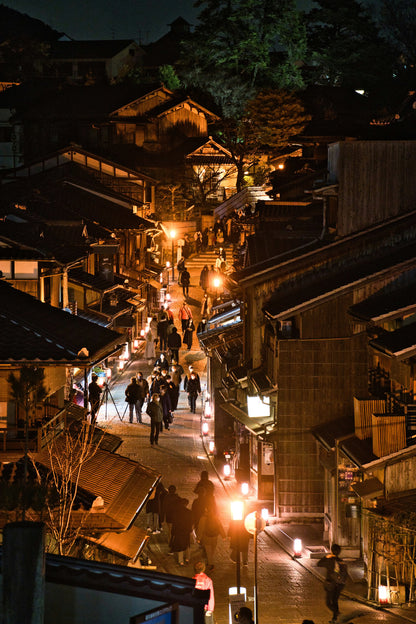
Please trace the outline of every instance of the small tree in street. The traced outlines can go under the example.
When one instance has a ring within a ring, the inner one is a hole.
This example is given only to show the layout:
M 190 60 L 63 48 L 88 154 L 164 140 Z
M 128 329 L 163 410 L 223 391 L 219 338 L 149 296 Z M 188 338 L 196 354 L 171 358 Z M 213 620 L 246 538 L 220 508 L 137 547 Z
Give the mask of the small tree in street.
M 49 458 L 49 466 L 44 470 L 39 468 L 38 464 L 33 460 L 33 464 L 39 484 L 46 485 L 49 494 L 45 502 L 47 518 L 45 520 L 51 540 L 51 550 L 56 551 L 62 555 L 68 555 L 72 553 L 77 540 L 85 534 L 85 522 L 90 512 L 89 508 L 81 512 L 74 519 L 74 512 L 79 506 L 78 498 L 80 493 L 79 484 L 82 471 L 86 464 L 96 453 L 99 447 L 99 442 L 93 440 L 94 427 L 86 421 L 76 421 L 59 436 L 52 439 L 47 446 Z

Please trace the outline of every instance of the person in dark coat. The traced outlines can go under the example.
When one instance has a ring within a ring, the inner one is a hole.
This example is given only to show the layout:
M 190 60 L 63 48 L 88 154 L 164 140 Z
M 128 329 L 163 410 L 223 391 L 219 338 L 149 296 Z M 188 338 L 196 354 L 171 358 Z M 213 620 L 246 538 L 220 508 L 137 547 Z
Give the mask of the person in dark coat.
M 146 504 L 147 524 L 147 531 L 158 535 L 161 531 L 161 513 L 162 515 L 161 503 L 162 499 L 166 493 L 166 491 L 161 481 L 159 481 L 156 487 L 153 491 L 151 495 L 148 499 Z
M 326 578 L 324 584 L 324 588 L 326 596 L 326 605 L 333 615 L 331 622 L 336 623 L 339 613 L 338 600 L 347 579 L 347 566 L 340 557 L 341 547 L 334 542 L 331 547 L 331 552 L 317 562 L 318 567 L 326 568 Z
M 193 340 L 193 334 L 195 329 L 193 321 L 193 319 L 189 319 L 187 326 L 184 333 L 183 339 L 183 343 L 187 345 L 188 352 L 191 349 Z
M 168 374 L 165 379 L 166 383 L 166 388 L 170 399 L 172 412 L 174 412 L 177 408 L 179 394 L 177 386 L 174 383 L 170 374 Z M 172 413 L 172 417 L 173 419 L 173 415 Z
M 198 491 L 198 495 L 194 500 L 191 507 L 194 531 L 197 532 L 200 519 L 205 511 L 207 504 L 207 496 L 206 491 L 202 486 Z
M 189 558 L 190 538 L 192 530 L 192 512 L 187 506 L 189 502 L 188 499 L 182 498 L 176 508 L 175 507 L 172 525 L 172 533 L 171 548 L 172 552 L 177 553 L 177 561 L 180 566 L 183 566 L 187 563 L 189 563 Z
M 158 441 L 160 429 L 160 426 L 163 420 L 163 413 L 162 408 L 160 404 L 160 398 L 158 393 L 152 394 L 152 399 L 149 403 L 147 409 L 147 413 L 150 417 L 150 423 L 151 427 L 150 436 L 150 443 L 153 448 L 154 444 L 158 445 Z
M 200 472 L 200 479 L 196 485 L 193 491 L 197 495 L 201 489 L 204 491 L 205 495 L 209 494 L 212 495 L 214 494 L 214 486 L 213 482 L 209 478 L 208 471 L 204 470 Z
M 139 411 L 138 416 L 138 422 L 142 423 L 142 410 L 144 402 L 149 394 L 149 386 L 147 380 L 143 376 L 143 374 L 140 370 L 137 374 L 137 384 L 139 388 L 138 411 Z
M 239 521 L 231 520 L 229 527 L 228 535 L 230 539 L 230 546 L 231 552 L 230 557 L 232 561 L 237 562 L 237 551 L 240 551 L 243 566 L 248 566 L 248 557 L 249 543 L 251 535 Z
M 172 330 L 168 337 L 168 347 L 171 352 L 171 358 L 177 362 L 179 359 L 179 350 L 182 345 L 182 339 L 175 326 L 172 326 Z
M 158 316 L 157 329 L 157 333 L 159 340 L 160 351 L 165 351 L 167 347 L 168 327 L 169 321 L 168 316 L 165 310 L 162 307 Z
M 196 404 L 197 398 L 200 392 L 200 384 L 196 377 L 195 373 L 192 372 L 189 379 L 187 383 L 187 388 L 186 390 L 188 394 L 188 400 L 191 412 L 194 413 L 196 412 Z
M 168 541 L 170 550 L 170 554 L 174 554 L 171 550 L 172 526 L 175 514 L 176 509 L 179 504 L 181 499 L 177 493 L 177 489 L 175 485 L 171 484 L 168 488 L 168 494 L 164 497 L 162 510 L 164 522 L 165 522 L 167 526 L 168 536 Z
M 141 409 L 139 409 L 139 405 L 140 389 L 137 383 L 136 376 L 131 377 L 131 383 L 126 387 L 125 392 L 126 401 L 129 407 L 129 422 L 133 424 L 133 416 L 135 410 L 137 422 L 141 422 Z
M 165 354 L 162 352 L 155 362 L 155 367 L 158 367 L 162 372 L 162 370 L 167 371 L 169 370 L 169 362 Z
M 102 388 L 97 384 L 98 377 L 94 372 L 91 377 L 92 380 L 88 387 L 88 394 L 90 405 L 91 423 L 94 424 L 96 420 L 100 406 Z
M 184 267 L 184 269 L 181 274 L 181 283 L 184 297 L 186 297 L 189 295 L 190 275 L 190 274 L 186 267 Z
M 205 293 L 208 289 L 209 281 L 208 283 L 209 277 L 209 270 L 207 265 L 205 265 L 202 270 L 201 270 L 199 283 L 202 289 L 203 289 Z
M 163 428 L 163 423 L 166 430 L 170 430 L 170 425 L 172 421 L 172 407 L 170 397 L 167 386 L 163 385 L 160 389 L 160 403 L 162 407 L 163 415 L 163 421 L 161 424 L 161 431 Z

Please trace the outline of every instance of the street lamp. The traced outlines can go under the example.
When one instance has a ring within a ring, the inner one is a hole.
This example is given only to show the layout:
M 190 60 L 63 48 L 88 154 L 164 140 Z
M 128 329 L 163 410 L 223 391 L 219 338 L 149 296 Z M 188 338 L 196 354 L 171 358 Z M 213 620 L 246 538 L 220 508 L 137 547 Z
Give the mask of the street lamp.
M 244 502 L 240 500 L 236 500 L 231 502 L 231 517 L 235 524 L 236 540 L 236 576 L 237 594 L 240 594 L 241 581 L 240 566 L 240 535 L 244 513 Z
M 172 283 L 174 280 L 174 263 L 175 265 L 174 258 L 174 241 L 176 234 L 175 230 L 170 230 L 170 233 L 169 233 L 171 240 L 171 248 L 172 260 L 171 258 L 172 264 Z
M 219 295 L 219 289 L 221 288 L 222 284 L 222 279 L 219 277 L 214 277 L 213 281 L 213 285 L 215 289 L 216 293 L 216 299 L 218 299 Z

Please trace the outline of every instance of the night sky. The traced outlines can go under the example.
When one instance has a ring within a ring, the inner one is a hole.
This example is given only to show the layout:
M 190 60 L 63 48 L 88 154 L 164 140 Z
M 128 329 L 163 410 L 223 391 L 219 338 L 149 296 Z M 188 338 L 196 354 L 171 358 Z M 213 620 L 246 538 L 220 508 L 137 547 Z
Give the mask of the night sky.
M 157 40 L 169 30 L 169 24 L 179 16 L 185 17 L 191 24 L 195 22 L 200 9 L 193 8 L 194 0 L 2 0 L 3 4 L 20 12 L 25 13 L 44 22 L 59 32 L 63 32 L 73 39 L 133 39 L 144 44 Z M 303 7 L 310 0 L 299 0 L 298 5 Z
M 64 32 L 70 37 L 76 39 L 134 39 L 139 42 L 146 43 L 157 40 L 169 30 L 169 24 L 179 16 L 183 17 L 193 24 L 199 11 L 193 8 L 194 0 L 2 0 L 3 4 L 20 12 L 25 13 L 44 22 L 59 32 Z

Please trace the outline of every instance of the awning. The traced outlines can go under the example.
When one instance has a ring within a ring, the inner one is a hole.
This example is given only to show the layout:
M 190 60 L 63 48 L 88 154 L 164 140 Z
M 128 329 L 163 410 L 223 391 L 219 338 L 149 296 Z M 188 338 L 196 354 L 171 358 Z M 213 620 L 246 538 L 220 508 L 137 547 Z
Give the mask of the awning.
M 352 483 L 352 488 L 355 493 L 361 498 L 365 498 L 370 499 L 382 496 L 384 495 L 384 487 L 382 483 L 376 477 L 372 477 L 362 482 L 356 483 Z
M 220 405 L 223 410 L 246 427 L 253 435 L 263 437 L 268 435 L 268 433 L 272 431 L 275 423 L 271 417 L 259 418 L 251 418 L 242 408 L 231 402 L 228 401 Z

